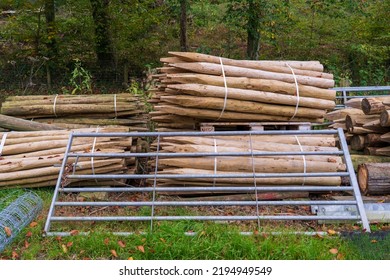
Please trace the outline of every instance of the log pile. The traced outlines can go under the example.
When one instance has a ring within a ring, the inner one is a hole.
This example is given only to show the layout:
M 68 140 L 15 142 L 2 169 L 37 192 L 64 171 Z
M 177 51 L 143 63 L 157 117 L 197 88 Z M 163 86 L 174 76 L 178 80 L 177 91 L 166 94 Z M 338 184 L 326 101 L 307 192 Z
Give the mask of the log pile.
M 336 91 L 328 89 L 334 86 L 333 75 L 323 72 L 323 66 L 317 61 L 256 61 L 236 60 L 195 53 L 181 52 L 170 52 L 171 57 L 161 58 L 164 66 L 159 69 L 160 73 L 154 76 L 157 86 L 151 90 L 151 102 L 154 106 L 154 112 L 150 113 L 152 119 L 157 125 L 156 131 L 169 131 L 194 130 L 200 122 L 228 121 L 232 122 L 291 121 L 298 121 L 321 122 L 326 112 L 334 108 Z
M 0 151 L 0 188 L 11 188 L 16 187 L 27 188 L 51 186 L 55 186 L 70 133 L 68 130 L 54 130 L 50 131 L 16 132 L 0 133 L 0 141 L 3 145 Z M 136 163 L 134 158 L 121 159 L 105 158 L 79 158 L 75 172 L 75 174 L 118 174 L 135 172 L 135 168 Z M 135 152 L 136 147 L 131 138 L 108 138 L 97 137 L 95 142 L 94 138 L 75 138 L 72 147 L 72 152 L 78 153 L 101 152 L 110 152 L 121 153 L 127 151 L 131 151 Z M 98 185 L 108 186 L 109 185 L 120 185 L 125 182 L 119 181 L 113 181 L 99 180 L 98 182 L 92 181 L 80 181 L 64 182 L 65 185 L 70 184 L 79 186 Z M 108 127 L 103 128 L 99 128 L 99 132 L 127 132 L 127 128 Z M 76 158 L 69 158 L 67 168 L 67 172 L 73 173 L 72 167 Z M 74 131 L 83 132 L 96 132 L 96 129 L 82 129 Z
M 33 120 L 36 122 L 50 124 L 54 127 L 67 129 L 88 128 L 99 126 L 124 126 L 128 127 L 128 131 L 148 131 L 148 122 L 147 117 L 144 112 L 145 108 L 144 104 L 138 97 L 124 93 L 119 94 L 79 95 L 54 95 L 10 96 L 2 103 L 1 114 L 18 118 L 29 120 Z M 12 130 L 20 130 L 14 123 L 4 120 L 5 116 L 0 116 L 0 127 Z
M 302 156 L 278 156 L 258 157 L 242 156 L 220 157 L 159 157 L 158 164 L 158 174 L 205 174 L 214 175 L 229 174 L 238 175 L 238 178 L 197 178 L 179 179 L 157 179 L 157 186 L 179 186 L 183 187 L 190 186 L 254 186 L 254 178 L 239 178 L 239 174 L 258 173 L 289 173 L 336 172 L 345 170 L 345 166 L 340 156 L 316 155 L 307 155 L 304 160 Z M 219 152 L 223 153 L 230 152 L 259 152 L 266 151 L 270 152 L 295 151 L 338 151 L 335 137 L 327 135 L 309 136 L 298 136 L 300 146 L 295 136 L 283 136 L 275 135 L 269 136 L 257 135 L 255 136 L 233 136 L 197 137 L 165 137 L 161 139 L 159 151 L 163 153 L 195 153 L 205 152 L 212 153 Z M 291 177 L 269 178 L 256 178 L 256 186 L 289 185 L 340 186 L 342 177 L 294 177 L 292 173 Z M 275 199 L 287 196 L 284 192 L 280 194 L 270 194 L 260 196 L 259 198 L 270 198 L 270 195 Z M 296 197 L 296 193 L 287 193 L 288 197 Z M 189 194 L 188 192 L 182 193 L 176 192 L 177 195 Z M 210 196 L 212 193 L 201 193 L 205 196 Z M 155 161 L 151 161 L 151 166 L 155 167 Z M 308 194 L 300 193 L 301 197 Z
M 330 126 L 334 128 L 343 127 L 347 134 L 351 150 L 356 151 L 364 151 L 364 154 L 376 156 L 390 156 L 390 120 L 389 116 L 390 112 L 389 107 L 383 103 L 390 100 L 389 96 L 382 97 L 358 99 L 360 108 L 348 108 L 332 112 L 327 114 L 326 118 L 335 122 Z

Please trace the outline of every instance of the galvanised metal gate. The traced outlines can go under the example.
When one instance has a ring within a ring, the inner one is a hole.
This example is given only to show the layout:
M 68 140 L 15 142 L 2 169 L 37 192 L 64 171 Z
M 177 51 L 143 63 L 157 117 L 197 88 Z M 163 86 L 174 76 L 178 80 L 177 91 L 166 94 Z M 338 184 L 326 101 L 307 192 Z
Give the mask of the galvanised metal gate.
M 236 131 L 214 132 L 164 132 L 126 133 L 71 133 L 62 164 L 44 230 L 46 235 L 69 235 L 69 231 L 51 231 L 53 223 L 64 225 L 64 222 L 116 222 L 120 221 L 133 223 L 144 221 L 150 222 L 150 229 L 154 228 L 153 223 L 157 221 L 195 220 L 200 221 L 258 221 L 260 226 L 260 220 L 304 220 L 308 221 L 319 220 L 350 220 L 361 221 L 363 229 L 369 232 L 370 228 L 345 138 L 342 128 L 337 130 L 285 131 Z M 346 166 L 346 172 L 323 172 L 309 173 L 304 170 L 300 173 L 258 173 L 253 165 L 253 172 L 237 174 L 226 172 L 222 174 L 170 174 L 158 172 L 159 159 L 166 158 L 214 157 L 232 157 L 236 156 L 253 158 L 275 156 L 341 156 Z M 164 153 L 160 151 L 160 141 L 165 137 L 205 137 L 230 136 L 255 136 L 258 135 L 288 135 L 297 137 L 308 135 L 332 135 L 338 138 L 340 148 L 336 151 L 301 151 L 279 152 L 255 151 L 251 148 L 248 152 L 205 152 Z M 77 162 L 81 157 L 94 159 L 98 157 L 113 158 L 146 158 L 154 160 L 155 166 L 150 174 L 78 174 L 74 171 L 68 175 L 66 171 L 69 159 L 77 158 L 73 165 L 73 170 L 77 171 Z M 103 153 L 96 152 L 78 153 L 70 152 L 74 138 L 87 137 L 94 139 L 101 137 L 154 137 L 156 145 L 156 151 L 147 153 Z M 319 205 L 347 205 L 356 206 L 358 210 L 356 216 L 319 216 L 311 214 L 307 215 L 272 215 L 261 213 L 258 207 L 269 206 L 301 206 L 305 207 Z M 344 191 L 353 193 L 353 199 L 345 201 L 319 200 L 287 200 L 275 201 L 258 199 L 256 194 L 266 192 L 303 192 L 321 192 Z M 240 191 L 255 194 L 255 200 L 237 201 L 200 200 L 184 201 L 170 198 L 166 196 L 164 200 L 159 200 L 159 193 L 174 193 L 179 192 L 232 193 Z M 134 201 L 59 201 L 59 195 L 76 192 L 140 193 L 149 194 L 146 200 Z M 289 186 L 281 185 L 263 186 L 255 183 L 258 178 L 293 178 L 339 177 L 349 178 L 348 186 L 339 186 L 297 185 Z M 253 207 L 253 214 L 237 215 L 231 215 L 223 213 L 219 215 L 196 214 L 174 215 L 170 214 L 162 215 L 156 210 L 160 207 L 205 207 Z M 93 215 L 67 215 L 60 211 L 62 207 L 70 207 L 76 209 L 80 209 L 84 207 L 122 207 L 146 207 L 150 210 L 148 214 L 112 215 L 105 216 Z M 158 179 L 189 179 L 194 180 L 228 178 L 252 178 L 254 183 L 250 186 L 224 185 L 186 185 L 185 187 L 158 185 Z M 75 180 L 119 180 L 123 179 L 142 180 L 147 179 L 152 182 L 148 186 L 140 187 L 129 185 L 118 187 L 88 187 L 78 188 L 64 186 L 64 180 Z M 118 232 L 112 231 L 117 234 L 129 234 L 133 232 Z

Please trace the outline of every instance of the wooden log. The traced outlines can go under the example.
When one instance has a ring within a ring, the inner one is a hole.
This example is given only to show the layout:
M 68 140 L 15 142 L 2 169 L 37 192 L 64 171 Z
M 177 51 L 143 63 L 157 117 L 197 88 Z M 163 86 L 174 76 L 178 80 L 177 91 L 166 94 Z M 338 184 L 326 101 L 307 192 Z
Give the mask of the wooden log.
M 369 194 L 374 195 L 379 195 L 390 194 L 390 163 L 368 163 L 359 165 L 358 170 L 358 178 L 359 186 L 363 194 L 365 195 Z
M 29 121 L 13 117 L 0 114 L 0 126 L 4 128 L 16 131 L 28 131 L 49 130 L 55 130 L 62 129 L 58 127 L 53 125 L 45 124 L 38 123 L 33 121 Z
M 221 113 L 224 107 L 226 111 L 243 113 L 247 113 L 269 115 L 274 115 L 293 118 L 293 116 L 310 118 L 314 119 L 323 117 L 325 114 L 324 110 L 301 107 L 297 109 L 293 106 L 274 105 L 257 102 L 245 101 L 230 99 L 225 100 L 222 98 L 216 98 L 210 97 L 202 99 L 190 96 L 180 95 L 175 96 L 166 96 L 162 97 L 162 100 L 173 104 L 193 108 L 203 109 L 220 110 Z
M 380 136 L 382 137 L 380 137 L 382 141 L 386 142 L 390 142 L 390 132 L 386 133 L 382 135 Z
M 246 101 L 254 101 L 282 105 L 288 105 L 295 106 L 304 107 L 320 109 L 333 109 L 335 106 L 335 102 L 316 98 L 306 97 L 299 97 L 270 92 L 250 90 L 232 88 L 228 88 L 227 99 L 234 99 Z M 215 97 L 224 98 L 226 95 L 226 89 L 223 87 L 206 85 L 192 84 L 181 84 L 179 85 L 168 85 L 168 88 L 174 89 L 181 93 L 181 92 L 197 96 L 208 97 Z M 160 99 L 164 100 L 164 96 Z
M 359 135 L 355 135 L 351 137 L 350 143 L 351 149 L 356 151 L 363 150 L 366 145 L 365 144 L 365 136 Z
M 329 120 L 333 121 L 341 119 L 346 119 L 344 118 L 348 115 L 352 116 L 359 115 L 359 116 L 364 115 L 363 111 L 359 109 L 352 108 L 348 108 L 346 109 L 342 109 L 333 111 L 326 114 L 325 118 Z
M 115 107 L 114 104 L 106 105 L 82 104 L 76 104 L 56 105 L 55 107 L 52 105 L 38 105 L 10 107 L 1 107 L 1 113 L 3 114 L 15 116 L 28 116 L 32 115 L 37 116 L 59 116 L 83 114 L 93 114 L 99 112 L 100 114 L 107 113 L 112 113 L 124 111 L 136 111 L 140 107 L 132 105 L 129 106 L 123 103 Z
M 288 83 L 279 81 L 262 79 L 258 79 L 243 77 L 226 77 L 226 83 L 228 88 L 236 88 L 254 90 L 272 92 L 293 95 L 297 95 L 295 83 Z M 182 84 L 194 84 L 192 83 L 219 86 L 224 86 L 224 77 L 190 73 L 188 74 L 169 74 L 165 82 L 169 84 L 179 83 Z M 325 89 L 309 86 L 299 84 L 298 87 L 300 96 L 305 97 L 310 97 L 334 101 L 336 96 L 336 91 L 328 89 Z
M 380 114 L 383 110 L 390 109 L 386 106 L 384 105 L 382 100 L 375 98 L 364 98 L 361 103 L 361 108 L 366 115 Z
M 367 147 L 364 149 L 364 153 L 368 155 L 377 156 L 390 156 L 390 147 Z
M 363 116 L 355 115 L 347 115 L 345 119 L 346 127 L 349 133 L 350 132 L 356 134 L 366 133 L 379 132 L 387 132 L 385 131 L 387 130 L 382 127 L 373 127 L 375 126 L 370 127 L 370 129 L 361 127 L 365 124 L 369 122 L 374 121 L 378 118 L 378 115 L 361 115 Z
M 385 143 L 387 142 L 382 141 L 381 136 L 381 134 L 372 133 L 365 135 L 365 142 L 367 146 L 374 147 L 380 147 L 388 145 Z
M 303 185 L 301 184 L 320 186 L 324 185 L 333 186 L 339 186 L 341 183 L 341 177 L 309 177 L 305 178 L 292 176 L 288 178 L 256 178 L 256 183 L 258 186 L 265 185 Z M 198 175 L 196 174 L 214 175 L 214 170 L 209 170 L 185 168 L 181 168 L 179 169 L 169 169 L 157 172 L 160 174 L 189 174 Z M 216 178 L 214 183 L 237 184 L 253 184 L 255 180 L 252 178 Z M 212 178 L 187 178 L 186 181 L 191 182 L 207 182 L 212 184 L 215 180 Z M 225 172 L 221 171 L 216 174 L 223 175 L 228 175 L 226 174 L 235 175 L 240 175 L 244 173 L 240 172 Z M 170 180 L 159 179 L 159 182 L 170 181 Z
M 194 108 L 186 108 L 178 106 L 168 105 L 161 106 L 155 106 L 155 110 L 161 111 L 165 113 L 178 115 L 182 116 L 193 117 L 198 117 L 202 119 L 215 120 L 223 120 L 246 121 L 290 121 L 291 117 L 276 116 L 270 115 L 266 115 L 246 113 L 232 112 L 226 111 L 221 117 L 221 110 L 214 110 Z M 321 122 L 324 120 L 320 118 L 313 118 L 315 119 L 307 118 L 303 118 L 295 117 L 293 121 L 300 121 L 304 122 L 306 121 Z
M 247 68 L 225 65 L 223 68 L 226 76 L 237 77 L 259 78 L 262 79 L 276 80 L 286 82 L 293 83 L 295 82 L 294 75 L 290 74 L 270 72 L 261 70 L 256 70 Z M 203 74 L 220 75 L 222 74 L 222 66 L 218 64 L 203 62 L 194 62 L 190 63 L 175 63 L 170 65 L 176 68 Z M 322 88 L 330 88 L 334 87 L 334 79 L 328 79 L 312 77 L 307 76 L 295 75 L 297 82 L 304 85 L 314 86 Z
M 261 69 L 260 67 L 275 66 L 284 67 L 288 68 L 287 64 L 294 68 L 315 71 L 322 72 L 323 68 L 322 64 L 318 61 L 267 61 L 237 60 L 229 59 L 225 58 L 221 58 L 223 64 L 244 67 L 248 68 Z M 220 63 L 220 57 L 213 56 L 199 53 L 181 52 L 170 52 L 168 53 L 179 58 L 186 61 L 208 62 L 215 63 Z
M 169 167 L 184 168 L 193 168 L 198 169 L 213 170 L 217 172 L 221 171 L 252 172 L 254 168 L 255 172 L 264 173 L 284 173 L 282 172 L 295 173 L 304 172 L 306 162 L 306 172 L 336 172 L 341 170 L 339 169 L 340 165 L 329 162 L 308 161 L 304 162 L 302 158 L 300 160 L 264 158 L 236 157 L 204 158 L 187 158 L 178 158 L 160 159 L 158 163 Z M 343 169 L 345 171 L 345 165 Z
M 390 110 L 384 110 L 380 115 L 380 123 L 382 127 L 390 127 Z
M 364 98 L 353 98 L 349 100 L 344 103 L 345 106 L 351 108 L 361 109 L 361 103 L 363 99 Z

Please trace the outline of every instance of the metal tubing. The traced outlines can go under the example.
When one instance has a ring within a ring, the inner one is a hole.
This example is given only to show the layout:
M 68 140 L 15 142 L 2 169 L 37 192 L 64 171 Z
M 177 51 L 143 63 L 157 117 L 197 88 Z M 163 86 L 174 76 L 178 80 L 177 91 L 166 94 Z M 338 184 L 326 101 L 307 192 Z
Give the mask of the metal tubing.
M 61 166 L 56 185 L 54 193 L 50 207 L 44 229 L 44 232 L 48 232 L 50 228 L 50 221 L 54 211 L 55 203 L 57 199 L 58 195 L 58 190 L 60 189 L 61 185 L 62 177 L 63 177 L 68 158 L 68 153 L 70 152 L 73 140 L 73 135 L 74 134 L 70 133 L 68 142 L 64 155 Z
M 303 177 L 328 177 L 347 176 L 350 174 L 347 172 L 315 172 L 311 173 L 255 173 L 256 178 L 280 178 Z M 252 173 L 245 173 L 243 174 L 157 174 L 157 179 L 176 179 L 193 178 L 197 179 L 204 178 L 208 178 L 212 179 L 217 178 L 253 178 L 254 174 Z M 117 175 L 109 174 L 103 175 L 69 175 L 68 178 L 71 179 L 154 179 L 156 175 L 141 175 L 137 174 L 131 175 L 115 174 Z
M 198 191 L 203 192 L 203 191 L 218 192 L 232 192 L 255 191 L 256 188 L 258 192 L 283 191 L 353 191 L 353 187 L 348 186 L 344 187 L 324 186 L 282 186 L 278 187 L 278 186 L 271 187 L 257 186 L 257 188 L 244 186 L 240 187 L 226 187 L 222 186 L 214 187 L 186 187 L 185 188 L 181 187 L 159 187 L 157 188 L 159 192 L 194 192 Z M 152 187 L 114 187 L 110 188 L 100 187 L 91 188 L 90 186 L 85 188 L 64 188 L 60 189 L 60 192 L 68 193 L 77 192 L 151 192 L 155 189 Z
M 252 156 L 252 153 L 248 152 L 230 152 L 218 153 L 210 152 L 188 153 L 133 153 L 86 153 L 80 154 L 74 153 L 70 153 L 67 157 L 110 157 L 115 158 L 138 157 L 156 157 L 157 155 L 160 157 L 169 157 L 173 158 L 180 157 L 203 157 L 208 156 L 212 157 L 219 156 L 217 157 L 232 156 Z M 341 155 L 345 154 L 341 151 L 326 151 L 304 152 L 298 151 L 300 152 L 253 152 L 253 156 L 278 156 L 309 155 Z
M 157 137 L 160 135 L 161 137 L 184 136 L 192 136 L 196 137 L 201 136 L 226 136 L 249 135 L 251 132 L 251 135 L 336 135 L 338 131 L 334 130 L 312 130 L 308 131 L 296 130 L 282 130 L 274 131 L 270 130 L 268 131 L 226 131 L 202 132 L 198 131 L 182 132 L 139 132 L 117 133 L 88 133 L 72 132 L 73 137 Z
M 91 201 L 87 202 L 56 202 L 55 205 L 58 206 L 91 206 L 95 207 L 116 206 L 123 206 L 121 207 L 133 206 L 137 207 L 142 206 L 205 206 L 253 206 L 257 205 L 266 206 L 294 205 L 357 205 L 356 201 L 154 201 L 126 202 L 128 201 L 116 202 L 112 201 L 108 202 L 96 202 Z
M 153 216 L 155 217 L 147 216 L 116 216 L 118 217 L 108 216 L 105 217 L 101 216 L 92 216 L 78 217 L 74 216 L 64 217 L 56 216 L 52 217 L 52 221 L 150 221 L 151 219 L 159 221 L 168 221 L 191 220 L 216 221 L 224 221 L 257 220 L 259 219 L 264 220 L 357 220 L 361 218 L 358 216 L 287 216 L 282 215 L 278 216 Z
M 338 128 L 337 131 L 338 131 L 341 148 L 345 151 L 345 161 L 347 168 L 347 170 L 349 174 L 351 186 L 354 188 L 354 194 L 363 225 L 363 227 L 367 232 L 371 232 L 369 223 L 365 210 L 358 183 L 354 170 L 354 169 L 350 155 L 348 149 L 347 143 L 345 138 L 344 133 L 342 128 Z

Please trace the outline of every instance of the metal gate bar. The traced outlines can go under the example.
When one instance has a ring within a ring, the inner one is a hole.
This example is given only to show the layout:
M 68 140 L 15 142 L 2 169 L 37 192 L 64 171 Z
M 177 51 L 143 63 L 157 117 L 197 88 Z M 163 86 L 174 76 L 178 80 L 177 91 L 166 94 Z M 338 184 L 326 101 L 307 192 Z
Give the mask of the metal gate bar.
M 68 233 L 50 231 L 52 222 L 73 221 L 150 221 L 152 226 L 153 221 L 197 220 L 201 221 L 274 220 L 360 220 L 365 230 L 370 231 L 362 199 L 352 164 L 344 134 L 342 129 L 337 130 L 285 131 L 232 131 L 210 132 L 152 132 L 130 133 L 71 133 L 62 164 L 44 230 L 47 235 L 64 235 Z M 238 136 L 241 135 L 253 136 L 258 135 L 334 135 L 338 136 L 341 150 L 337 151 L 295 152 L 247 152 L 233 153 L 160 153 L 158 141 L 157 152 L 147 153 L 89 153 L 79 154 L 70 152 L 74 137 L 156 137 L 160 138 L 165 137 L 185 136 L 189 137 L 226 136 Z M 203 157 L 211 157 L 244 156 L 248 157 L 287 156 L 292 155 L 300 156 L 311 155 L 336 155 L 343 156 L 346 167 L 346 172 L 284 173 L 258 173 L 226 174 L 157 174 L 158 158 Z M 185 207 L 198 206 L 281 206 L 284 205 L 355 205 L 359 211 L 357 216 L 325 216 L 281 215 L 274 215 L 216 216 L 201 215 L 187 216 L 156 216 L 153 208 L 163 206 Z M 351 191 L 354 195 L 354 200 L 344 201 L 307 201 L 303 200 L 283 201 L 253 201 L 156 201 L 157 192 L 178 192 L 185 192 L 196 191 L 213 193 L 232 192 L 254 192 L 259 193 L 263 192 L 334 191 Z M 289 186 L 263 186 L 254 184 L 254 186 L 202 186 L 188 186 L 184 187 L 170 186 L 163 186 L 159 187 L 156 183 L 158 179 L 197 179 L 209 178 L 213 179 L 224 178 L 251 178 L 255 179 L 268 178 L 280 178 L 335 177 L 349 177 L 350 186 L 301 186 L 297 185 Z M 82 157 L 124 158 L 128 157 L 141 158 L 156 158 L 156 168 L 154 174 L 111 174 L 89 175 L 65 174 L 65 168 L 70 157 L 76 157 L 76 161 Z M 54 215 L 57 207 L 110 207 L 112 206 L 129 207 L 151 207 L 153 213 L 149 216 L 60 216 Z M 116 201 L 98 202 L 87 201 L 83 202 L 69 202 L 59 201 L 59 195 L 74 192 L 115 192 L 122 193 L 143 192 L 153 194 L 153 199 L 149 201 L 121 202 Z M 62 187 L 63 178 L 72 179 L 111 179 L 115 180 L 122 179 L 153 179 L 153 187 L 136 187 L 132 186 L 107 188 L 95 187 Z

